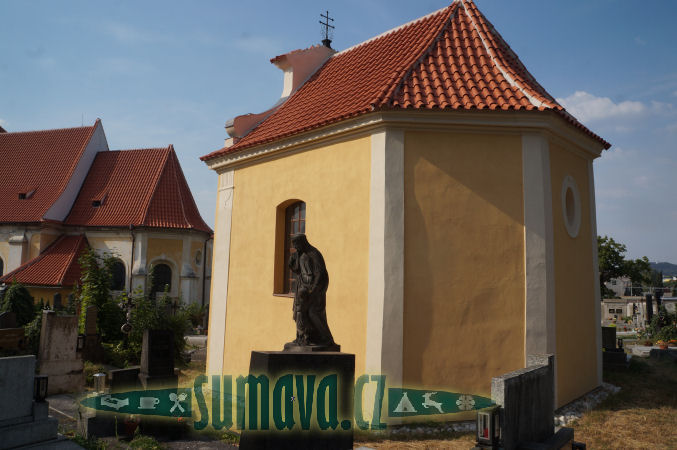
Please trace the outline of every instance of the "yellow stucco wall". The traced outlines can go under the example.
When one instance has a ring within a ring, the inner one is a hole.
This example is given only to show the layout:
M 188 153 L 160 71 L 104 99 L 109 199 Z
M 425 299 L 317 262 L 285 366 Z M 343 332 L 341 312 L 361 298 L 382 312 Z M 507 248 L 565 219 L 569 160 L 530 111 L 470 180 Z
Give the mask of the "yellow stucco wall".
M 26 287 L 34 299 L 35 303 L 39 303 L 41 299 L 43 300 L 45 305 L 50 304 L 48 305 L 53 305 L 53 296 L 57 293 L 61 293 L 61 302 L 62 306 L 66 306 L 68 302 L 68 295 L 72 292 L 72 288 L 58 288 L 36 287 Z
M 295 339 L 295 325 L 292 319 L 292 298 L 273 296 L 275 255 L 276 209 L 279 204 L 289 199 L 300 199 L 306 202 L 306 233 L 310 243 L 322 252 L 331 278 L 327 294 L 327 318 L 334 338 L 344 352 L 356 354 L 356 374 L 364 373 L 368 270 L 370 138 L 364 137 L 302 152 L 238 169 L 234 172 L 234 188 L 224 360 L 224 373 L 241 374 L 248 372 L 251 350 L 281 350 L 284 343 Z
M 405 234 L 404 331 L 403 381 L 405 385 L 490 396 L 491 377 L 524 367 L 524 265 L 521 137 L 512 135 L 407 132 L 405 136 L 404 177 Z
M 183 241 L 179 239 L 148 238 L 147 256 L 146 258 L 149 265 L 156 258 L 160 257 L 174 262 L 177 265 L 171 269 L 173 270 L 181 270 Z
M 590 212 L 589 187 L 587 160 L 550 141 L 550 152 L 552 195 L 555 262 L 556 334 L 556 361 L 559 405 L 566 404 L 597 386 L 596 347 L 596 331 L 600 324 L 595 322 L 595 292 Z M 581 224 L 577 238 L 571 238 L 567 232 L 563 218 L 561 194 L 563 180 L 568 174 L 575 179 L 580 196 L 581 208 Z

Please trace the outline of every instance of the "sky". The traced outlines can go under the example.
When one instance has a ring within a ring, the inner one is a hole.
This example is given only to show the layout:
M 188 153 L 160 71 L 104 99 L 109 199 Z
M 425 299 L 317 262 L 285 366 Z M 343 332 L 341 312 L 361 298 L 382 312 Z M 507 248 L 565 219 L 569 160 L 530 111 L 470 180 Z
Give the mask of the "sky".
M 332 46 L 339 51 L 450 4 L 451 0 L 231 1 L 74 1 L 0 0 L 0 125 L 11 132 L 90 125 L 101 118 L 111 150 L 173 145 L 204 220 L 213 227 L 217 176 L 198 158 L 223 146 L 225 121 L 237 115 L 264 111 L 277 101 L 282 90 L 282 72 L 268 61 L 274 56 L 320 43 L 321 38 L 320 14 L 328 10 L 336 25 Z M 625 0 L 475 0 L 476 4 L 539 82 L 578 119 L 613 146 L 594 162 L 598 232 L 627 245 L 629 257 L 677 263 L 677 201 L 677 67 L 677 1 L 632 2 Z

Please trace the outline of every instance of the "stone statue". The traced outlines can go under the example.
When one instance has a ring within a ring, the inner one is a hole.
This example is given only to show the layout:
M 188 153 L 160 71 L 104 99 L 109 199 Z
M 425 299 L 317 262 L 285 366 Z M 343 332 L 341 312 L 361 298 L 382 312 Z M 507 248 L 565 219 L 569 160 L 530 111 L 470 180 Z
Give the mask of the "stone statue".
M 296 276 L 296 288 L 293 306 L 293 318 L 296 323 L 296 339 L 283 347 L 288 351 L 339 351 L 340 347 L 334 341 L 327 322 L 326 313 L 326 293 L 329 282 L 329 276 L 321 253 L 307 241 L 305 234 L 294 234 L 291 239 L 292 246 L 296 251 L 290 255 L 289 267 Z

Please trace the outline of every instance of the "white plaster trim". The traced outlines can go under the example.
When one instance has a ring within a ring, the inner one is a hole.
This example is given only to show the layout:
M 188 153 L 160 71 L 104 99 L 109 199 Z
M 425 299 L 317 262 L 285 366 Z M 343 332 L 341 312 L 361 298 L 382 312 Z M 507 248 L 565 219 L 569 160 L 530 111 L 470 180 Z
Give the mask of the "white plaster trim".
M 599 280 L 599 269 L 597 239 L 596 212 L 596 205 L 594 181 L 594 176 L 593 161 L 588 161 L 589 198 L 592 245 L 594 279 L 593 284 L 594 288 L 595 314 L 594 320 L 595 320 L 594 326 L 596 331 L 596 351 L 597 381 L 599 386 L 603 382 L 602 377 L 603 373 L 602 366 L 602 345 L 601 322 L 601 298 Z
M 404 134 L 403 130 L 385 129 L 372 134 L 371 141 L 369 260 L 366 358 L 365 367 L 369 373 L 386 374 L 389 387 L 401 386 L 403 373 L 404 248 Z
M 74 203 L 95 158 L 98 152 L 103 151 L 108 151 L 108 146 L 106 138 L 101 122 L 97 122 L 96 127 L 67 183 L 62 192 L 46 212 L 43 217 L 50 220 L 63 221 L 68 215 Z
M 552 211 L 552 195 L 548 139 L 542 134 L 523 134 L 522 139 L 522 154 L 523 170 L 525 270 L 525 367 L 528 355 L 541 354 L 556 354 L 555 289 L 554 260 L 554 237 Z
M 481 133 L 503 133 L 520 134 L 524 132 L 548 132 L 550 137 L 558 139 L 565 147 L 574 148 L 576 152 L 587 159 L 599 157 L 603 149 L 601 143 L 570 125 L 553 111 L 458 111 L 454 110 L 434 111 L 390 111 L 370 113 L 311 131 L 239 151 L 232 154 L 227 154 L 204 161 L 210 169 L 218 171 L 284 151 L 317 145 L 319 141 L 344 138 L 346 134 L 357 134 L 379 127 L 392 125 L 407 130 L 416 130 L 420 129 L 446 131 L 459 131 Z
M 219 184 L 217 196 L 217 208 L 212 255 L 219 257 L 213 257 L 212 272 L 219 275 L 211 277 L 210 300 L 210 309 L 208 331 L 208 342 L 207 346 L 208 354 L 206 371 L 208 375 L 223 374 L 226 325 L 227 304 L 231 234 L 233 200 L 234 192 L 234 174 L 233 169 L 219 174 Z
M 561 196 L 562 217 L 567 231 L 570 237 L 575 238 L 577 237 L 580 230 L 581 218 L 581 205 L 580 194 L 575 180 L 571 175 L 566 175 L 562 183 Z M 566 202 L 566 195 L 568 190 L 571 190 L 573 197 L 573 219 L 569 221 L 569 209 Z

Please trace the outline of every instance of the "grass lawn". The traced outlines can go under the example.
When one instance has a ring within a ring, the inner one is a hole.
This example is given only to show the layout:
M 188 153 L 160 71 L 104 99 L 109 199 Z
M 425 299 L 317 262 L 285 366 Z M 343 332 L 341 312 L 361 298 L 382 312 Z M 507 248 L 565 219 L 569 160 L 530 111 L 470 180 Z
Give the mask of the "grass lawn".
M 633 357 L 629 370 L 623 371 L 606 371 L 603 380 L 622 388 L 618 394 L 612 395 L 594 409 L 569 426 L 574 428 L 576 441 L 587 443 L 587 449 L 677 449 L 677 364 L 668 359 L 660 360 Z M 451 434 L 434 438 L 412 437 L 405 441 L 375 440 L 365 436 L 356 439 L 356 443 L 377 449 L 468 449 L 474 445 L 474 432 L 464 434 Z
M 648 359 L 633 357 L 629 369 L 625 371 L 608 371 L 604 373 L 605 381 L 620 387 L 622 391 L 609 397 L 601 404 L 573 424 L 576 440 L 586 443 L 588 448 L 594 449 L 601 448 L 616 449 L 621 448 L 664 449 L 677 448 L 677 363 L 666 358 L 662 360 Z

